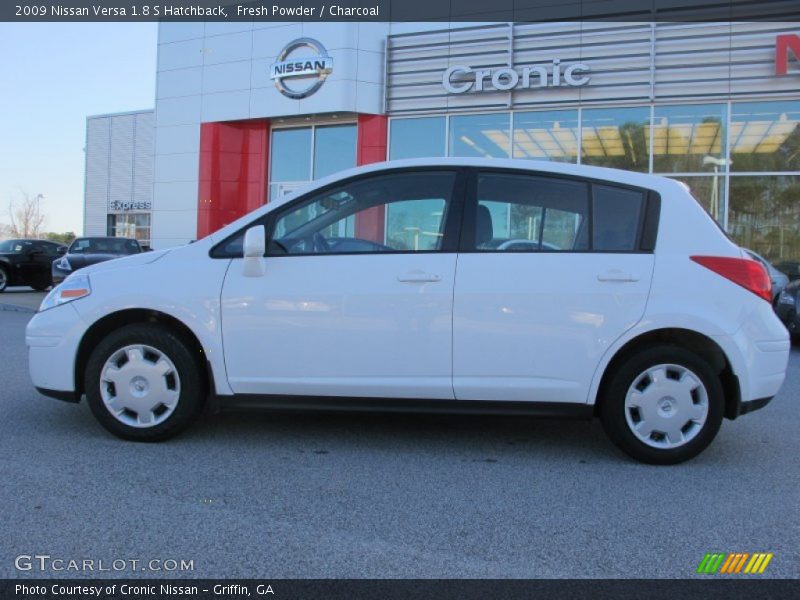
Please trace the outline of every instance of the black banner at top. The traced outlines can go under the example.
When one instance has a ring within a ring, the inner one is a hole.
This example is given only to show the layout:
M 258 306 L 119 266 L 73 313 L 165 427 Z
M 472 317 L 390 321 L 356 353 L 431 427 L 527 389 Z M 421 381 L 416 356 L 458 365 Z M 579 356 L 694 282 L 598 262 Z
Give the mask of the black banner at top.
M 0 5 L 0 22 L 80 22 L 183 21 L 264 21 L 285 22 L 308 21 L 322 22 L 355 21 L 397 22 L 408 21 L 481 22 L 527 22 L 593 20 L 649 22 L 763 21 L 782 22 L 800 21 L 800 2 L 796 0 L 448 0 L 137 0 L 58 0 L 54 1 L 4 0 Z

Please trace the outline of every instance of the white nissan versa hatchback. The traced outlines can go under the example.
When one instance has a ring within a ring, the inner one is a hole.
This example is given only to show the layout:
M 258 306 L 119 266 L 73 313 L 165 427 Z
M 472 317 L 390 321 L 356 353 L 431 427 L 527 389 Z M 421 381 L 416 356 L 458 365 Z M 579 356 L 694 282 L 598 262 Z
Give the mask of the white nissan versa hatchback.
M 631 456 L 648 463 L 677 463 L 697 455 L 712 441 L 723 421 L 765 406 L 784 381 L 790 347 L 788 333 L 771 309 L 770 281 L 762 266 L 731 242 L 682 184 L 666 178 L 593 167 L 510 160 L 428 159 L 378 164 L 341 173 L 266 205 L 196 243 L 90 266 L 68 277 L 48 295 L 27 328 L 31 378 L 41 394 L 76 402 L 85 394 L 96 418 L 111 432 L 127 440 L 164 441 L 190 424 L 209 397 L 224 406 L 251 403 L 280 408 L 466 412 L 599 417 L 612 441 Z

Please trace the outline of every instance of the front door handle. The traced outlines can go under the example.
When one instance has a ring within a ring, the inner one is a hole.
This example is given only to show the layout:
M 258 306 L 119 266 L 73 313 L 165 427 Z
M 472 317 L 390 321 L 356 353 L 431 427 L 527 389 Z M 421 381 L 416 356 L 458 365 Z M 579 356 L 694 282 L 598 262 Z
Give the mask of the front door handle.
M 633 274 L 614 269 L 597 275 L 598 282 L 637 282 L 640 278 Z
M 442 279 L 440 275 L 426 273 L 421 271 L 412 271 L 403 275 L 399 275 L 396 279 L 400 282 L 409 283 L 415 283 L 438 282 Z

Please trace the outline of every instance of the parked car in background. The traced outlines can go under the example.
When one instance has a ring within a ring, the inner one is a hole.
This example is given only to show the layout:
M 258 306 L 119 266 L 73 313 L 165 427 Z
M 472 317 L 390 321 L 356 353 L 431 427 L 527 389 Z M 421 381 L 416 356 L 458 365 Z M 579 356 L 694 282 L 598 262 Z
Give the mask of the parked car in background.
M 800 336 L 800 306 L 797 301 L 800 297 L 800 280 L 795 280 L 788 284 L 778 297 L 775 310 L 778 316 L 788 329 L 794 340 L 797 340 Z
M 28 239 L 13 239 L 0 242 L 0 292 L 4 291 L 8 286 L 20 285 L 29 286 L 38 291 L 43 291 L 52 285 L 51 274 L 51 265 L 54 259 L 66 252 L 66 246 L 57 243 L 44 240 Z
M 773 305 L 776 305 L 779 296 L 789 283 L 789 277 L 784 273 L 779 270 L 763 257 L 750 249 L 744 248 L 745 252 L 755 260 L 762 264 L 766 269 L 771 281 L 772 289 Z
M 595 167 L 523 160 L 432 158 L 381 163 L 339 173 L 260 208 L 194 244 L 127 257 L 72 274 L 45 298 L 26 330 L 31 378 L 41 393 L 77 403 L 85 393 L 94 416 L 113 434 L 128 440 L 155 441 L 170 438 L 195 420 L 208 396 L 224 406 L 249 404 L 296 409 L 465 412 L 599 417 L 612 441 L 632 456 L 647 463 L 674 464 L 697 455 L 714 440 L 722 422 L 764 407 L 782 387 L 790 351 L 789 335 L 772 308 L 770 282 L 764 267 L 731 241 L 680 183 L 663 177 Z
M 70 274 L 84 267 L 124 256 L 141 253 L 143 250 L 135 239 L 116 237 L 82 237 L 74 240 L 64 256 L 52 262 L 52 281 L 54 285 L 63 281 Z
M 776 268 L 781 272 L 788 276 L 790 281 L 794 281 L 800 279 L 800 261 L 784 261 L 776 265 Z

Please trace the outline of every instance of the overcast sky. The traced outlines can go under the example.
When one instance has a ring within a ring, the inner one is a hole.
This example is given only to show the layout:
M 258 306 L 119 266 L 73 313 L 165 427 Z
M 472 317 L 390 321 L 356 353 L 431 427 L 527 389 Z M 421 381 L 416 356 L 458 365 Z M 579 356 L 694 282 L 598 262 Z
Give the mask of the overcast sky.
M 156 70 L 157 23 L 103 24 L 1 23 L 0 28 L 0 222 L 8 223 L 8 201 L 21 198 L 21 189 L 32 195 L 44 194 L 41 209 L 46 216 L 45 231 L 82 233 L 85 125 L 87 115 L 153 108 Z

